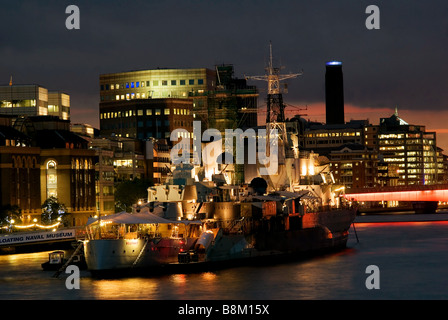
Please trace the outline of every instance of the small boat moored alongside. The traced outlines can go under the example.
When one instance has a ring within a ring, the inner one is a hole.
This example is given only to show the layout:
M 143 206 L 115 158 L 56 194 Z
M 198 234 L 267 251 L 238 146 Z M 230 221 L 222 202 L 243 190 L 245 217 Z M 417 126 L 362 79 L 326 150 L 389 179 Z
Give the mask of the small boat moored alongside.
M 50 251 L 48 261 L 41 264 L 43 270 L 46 271 L 56 271 L 63 267 L 67 262 L 68 260 L 65 256 L 65 252 L 60 250 L 55 251 L 51 252 Z M 81 269 L 86 269 L 87 267 L 86 262 L 82 253 L 78 254 L 76 254 L 72 257 L 69 257 L 73 260 L 69 263 L 77 266 Z

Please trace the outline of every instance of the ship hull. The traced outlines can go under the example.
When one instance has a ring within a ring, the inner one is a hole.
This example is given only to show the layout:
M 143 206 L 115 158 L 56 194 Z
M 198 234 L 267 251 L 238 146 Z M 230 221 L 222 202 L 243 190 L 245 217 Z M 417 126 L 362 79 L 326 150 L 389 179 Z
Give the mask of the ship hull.
M 226 234 L 221 231 L 215 237 L 212 246 L 203 252 L 199 252 L 199 259 L 179 262 L 179 253 L 188 251 L 194 248 L 195 239 L 184 240 L 166 239 L 164 244 L 155 244 L 151 242 L 144 248 L 146 240 L 131 240 L 117 239 L 93 240 L 85 242 L 85 254 L 87 265 L 93 276 L 97 276 L 143 274 L 148 276 L 162 272 L 174 273 L 193 272 L 199 272 L 210 269 L 249 264 L 254 262 L 273 263 L 281 262 L 287 259 L 300 259 L 346 248 L 349 228 L 355 217 L 355 210 L 340 210 L 320 214 L 309 213 L 300 217 L 302 223 L 289 225 L 287 230 L 280 230 L 273 228 L 269 228 L 246 234 Z
M 127 269 L 134 269 L 162 266 L 171 263 L 176 262 L 178 258 L 178 253 L 190 247 L 194 239 L 172 239 L 166 238 L 148 242 L 143 239 L 104 239 L 84 241 L 84 252 L 87 265 L 89 270 L 93 273 L 104 271 L 117 271 Z

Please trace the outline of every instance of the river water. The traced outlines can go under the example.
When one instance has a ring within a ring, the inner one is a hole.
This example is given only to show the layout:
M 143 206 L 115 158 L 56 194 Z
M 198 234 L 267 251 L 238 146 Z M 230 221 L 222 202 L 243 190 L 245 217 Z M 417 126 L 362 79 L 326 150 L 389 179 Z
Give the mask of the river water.
M 88 271 L 81 271 L 80 288 L 68 290 L 66 286 L 67 275 L 63 273 L 59 278 L 55 279 L 52 271 L 42 271 L 40 264 L 48 259 L 48 252 L 7 255 L 0 256 L 0 299 L 10 299 L 107 300 L 111 299 L 128 300 L 197 300 L 221 299 L 242 300 L 356 299 L 448 299 L 448 221 L 355 223 L 358 242 L 352 227 L 347 249 L 340 252 L 306 260 L 266 266 L 248 266 L 195 274 L 182 274 L 114 279 L 96 279 L 91 277 Z M 366 280 L 370 274 L 365 271 L 369 265 L 377 265 L 379 289 L 367 289 Z

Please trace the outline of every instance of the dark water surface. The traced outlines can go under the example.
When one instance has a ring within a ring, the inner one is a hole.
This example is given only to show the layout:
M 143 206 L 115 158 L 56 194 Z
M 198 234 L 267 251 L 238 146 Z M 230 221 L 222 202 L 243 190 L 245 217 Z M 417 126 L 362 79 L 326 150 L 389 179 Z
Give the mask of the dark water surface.
M 216 299 L 276 300 L 315 299 L 448 299 L 448 222 L 444 221 L 423 222 L 356 223 L 356 230 L 360 241 L 358 244 L 352 228 L 347 249 L 341 252 L 307 260 L 276 265 L 241 267 L 196 274 L 183 274 L 117 279 L 93 279 L 87 271 L 81 271 L 80 289 L 67 290 L 66 285 L 66 274 L 61 274 L 59 279 L 52 278 L 54 272 L 42 271 L 40 264 L 48 259 L 48 252 L 0 256 L 0 299 L 61 299 L 65 300 L 80 299 L 89 300 L 124 299 L 152 300 L 173 299 L 203 300 Z M 380 289 L 367 289 L 365 283 L 368 276 L 365 269 L 370 265 L 377 265 L 380 271 Z

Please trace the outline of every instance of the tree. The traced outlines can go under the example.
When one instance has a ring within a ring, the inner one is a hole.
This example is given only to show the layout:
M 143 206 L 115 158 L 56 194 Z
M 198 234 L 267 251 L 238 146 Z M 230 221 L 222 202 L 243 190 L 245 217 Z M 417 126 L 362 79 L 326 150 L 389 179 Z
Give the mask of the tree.
M 42 207 L 43 211 L 41 221 L 42 219 L 42 223 L 47 224 L 52 224 L 56 222 L 56 221 L 63 221 L 65 225 L 65 218 L 68 213 L 65 205 L 59 202 L 59 200 L 55 197 L 51 196 L 50 198 L 46 199 L 42 205 Z M 62 219 L 58 220 L 58 218 Z
M 139 199 L 147 199 L 147 189 L 151 184 L 150 180 L 144 179 L 135 179 L 121 182 L 116 185 L 115 195 L 116 207 L 117 212 L 125 210 L 130 213 L 133 204 L 137 203 Z
M 13 219 L 15 224 L 20 223 L 21 223 L 21 211 L 20 207 L 16 205 L 12 205 L 8 204 L 0 207 L 0 224 L 7 224 L 7 225 L 11 224 L 11 222 Z

